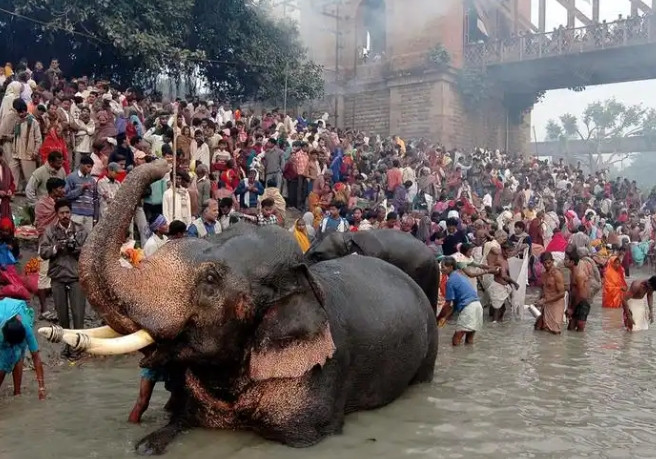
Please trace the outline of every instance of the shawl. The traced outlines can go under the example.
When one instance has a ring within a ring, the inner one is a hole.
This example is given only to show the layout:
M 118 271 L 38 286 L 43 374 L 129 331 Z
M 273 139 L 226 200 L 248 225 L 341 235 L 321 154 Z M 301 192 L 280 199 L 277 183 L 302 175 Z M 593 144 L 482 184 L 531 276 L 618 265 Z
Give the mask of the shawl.
M 307 233 L 307 229 L 304 231 L 298 229 L 297 224 L 300 221 L 305 219 L 297 219 L 294 224 L 293 230 L 293 234 L 301 249 L 305 254 L 309 250 L 310 246 L 310 241 Z
M 567 241 L 561 232 L 556 232 L 548 245 L 545 250 L 547 252 L 565 252 L 569 243 Z

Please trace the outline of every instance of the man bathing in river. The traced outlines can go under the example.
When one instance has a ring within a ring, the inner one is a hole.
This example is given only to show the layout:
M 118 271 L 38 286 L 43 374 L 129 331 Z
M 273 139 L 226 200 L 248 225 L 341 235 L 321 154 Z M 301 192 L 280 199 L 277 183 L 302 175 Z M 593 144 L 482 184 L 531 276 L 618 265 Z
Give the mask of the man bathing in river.
M 637 331 L 648 330 L 649 324 L 654 322 L 653 309 L 653 294 L 656 289 L 656 276 L 652 276 L 647 280 L 639 281 L 637 280 L 632 283 L 624 298 L 624 321 L 626 328 L 630 331 Z
M 577 251 L 566 252 L 565 265 L 571 271 L 570 292 L 570 299 L 569 306 L 567 310 L 567 316 L 569 320 L 568 326 L 568 330 L 583 332 L 586 324 L 588 315 L 590 311 L 590 290 L 589 286 L 590 282 L 584 268 L 579 265 L 579 257 Z
M 563 276 L 559 269 L 555 268 L 553 256 L 550 252 L 544 252 L 539 259 L 544 267 L 544 271 L 541 276 L 542 286 L 542 295 L 535 305 L 541 308 L 542 313 L 535 323 L 535 330 L 545 330 L 555 334 L 560 334 L 562 330 L 563 316 L 565 309 L 565 289 Z
M 506 241 L 503 244 L 500 251 L 494 248 L 489 252 L 487 263 L 493 273 L 493 279 L 488 279 L 485 289 L 490 301 L 491 308 L 490 311 L 493 322 L 498 322 L 502 321 L 506 310 L 506 303 L 511 296 L 513 287 L 515 290 L 519 289 L 519 284 L 511 278 L 509 272 L 508 257 L 513 248 L 511 244 Z
M 456 330 L 453 336 L 452 342 L 453 346 L 459 346 L 462 342 L 464 337 L 466 344 L 473 344 L 475 333 L 481 329 L 483 324 L 483 309 L 476 291 L 473 287 L 468 279 L 461 273 L 456 270 L 456 260 L 452 257 L 445 257 L 442 261 L 442 271 L 443 275 L 448 276 L 446 287 L 445 304 L 441 310 L 437 318 L 439 324 L 444 323 L 455 313 L 459 313 L 456 325 Z

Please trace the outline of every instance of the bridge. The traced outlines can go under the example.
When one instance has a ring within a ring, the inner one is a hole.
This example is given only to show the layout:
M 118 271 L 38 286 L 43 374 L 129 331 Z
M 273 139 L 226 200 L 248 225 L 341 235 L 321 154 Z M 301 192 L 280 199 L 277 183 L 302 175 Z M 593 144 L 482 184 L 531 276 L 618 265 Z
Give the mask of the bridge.
M 629 137 L 607 140 L 601 143 L 598 148 L 585 141 L 578 139 L 554 141 L 536 142 L 531 143 L 528 154 L 539 156 L 565 157 L 567 156 L 578 157 L 590 154 L 591 152 L 602 154 L 656 152 L 656 137 L 650 136 L 633 136 Z M 594 147 L 594 151 L 590 150 Z
M 468 66 L 485 68 L 489 77 L 514 93 L 530 93 L 547 90 L 652 79 L 656 78 L 656 15 L 644 3 L 645 14 L 632 16 L 611 22 L 596 22 L 586 19 L 587 25 L 573 28 L 560 27 L 552 32 L 535 33 L 530 30 L 505 38 L 466 44 L 465 61 Z M 576 1 L 570 0 L 569 5 L 573 6 Z M 585 17 L 579 12 L 576 17 Z

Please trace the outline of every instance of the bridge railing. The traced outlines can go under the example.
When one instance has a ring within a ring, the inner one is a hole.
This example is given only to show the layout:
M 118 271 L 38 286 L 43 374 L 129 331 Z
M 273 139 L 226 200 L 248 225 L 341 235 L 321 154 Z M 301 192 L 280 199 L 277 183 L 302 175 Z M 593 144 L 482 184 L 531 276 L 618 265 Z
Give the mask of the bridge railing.
M 561 27 L 551 32 L 540 34 L 527 33 L 501 40 L 490 40 L 486 42 L 472 43 L 465 45 L 465 62 L 471 66 L 481 66 L 530 60 L 547 57 L 582 53 L 606 49 L 652 43 L 656 43 L 656 14 L 641 16 L 635 16 L 609 23 L 604 22 L 582 27 L 570 29 Z

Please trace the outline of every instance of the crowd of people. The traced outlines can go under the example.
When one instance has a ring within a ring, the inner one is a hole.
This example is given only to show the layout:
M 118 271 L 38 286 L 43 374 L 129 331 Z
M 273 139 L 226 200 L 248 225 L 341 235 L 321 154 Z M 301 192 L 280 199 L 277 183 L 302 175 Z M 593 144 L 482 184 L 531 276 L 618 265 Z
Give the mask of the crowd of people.
M 65 328 L 84 328 L 85 300 L 79 285 L 77 262 L 80 250 L 96 222 L 103 218 L 129 172 L 160 157 L 171 163 L 171 173 L 150 186 L 136 212 L 125 252 L 149 257 L 171 239 L 187 237 L 203 238 L 222 232 L 240 220 L 261 226 L 278 225 L 288 228 L 304 251 L 329 233 L 388 229 L 407 233 L 433 249 L 442 266 L 439 324 L 458 313 L 453 344 L 472 343 L 475 333 L 483 327 L 483 309 L 488 306 L 492 321 L 501 321 L 514 296 L 527 282 L 542 288 L 536 328 L 560 334 L 565 315 L 571 330 L 583 331 L 593 299 L 603 289 L 603 307 L 624 308 L 627 329 L 645 329 L 652 320 L 652 297 L 656 278 L 626 285 L 630 267 L 651 263 L 656 192 L 644 196 L 633 181 L 610 177 L 607 170 L 585 173 L 580 164 L 547 161 L 480 148 L 473 151 L 450 150 L 422 139 L 407 142 L 398 136 L 387 137 L 331 126 L 329 117 L 294 116 L 274 110 L 257 113 L 204 100 L 155 100 L 130 87 L 120 93 L 105 81 L 64 78 L 55 58 L 47 70 L 38 62 L 31 71 L 26 62 L 5 65 L 0 120 L 0 251 L 15 248 L 11 200 L 21 193 L 34 208 L 34 225 L 39 238 L 39 318 L 55 319 Z M 26 348 L 39 357 L 25 303 L 0 306 L 0 327 L 3 331 L 0 377 L 19 370 Z M 512 275 L 509 261 L 515 259 L 525 266 L 526 279 Z M 57 316 L 47 311 L 46 297 L 51 291 Z M 135 265 L 142 257 L 129 255 L 121 262 Z M 63 354 L 72 359 L 79 357 L 66 346 Z M 45 395 L 42 370 L 36 374 Z M 10 229 L 1 232 L 6 220 Z

